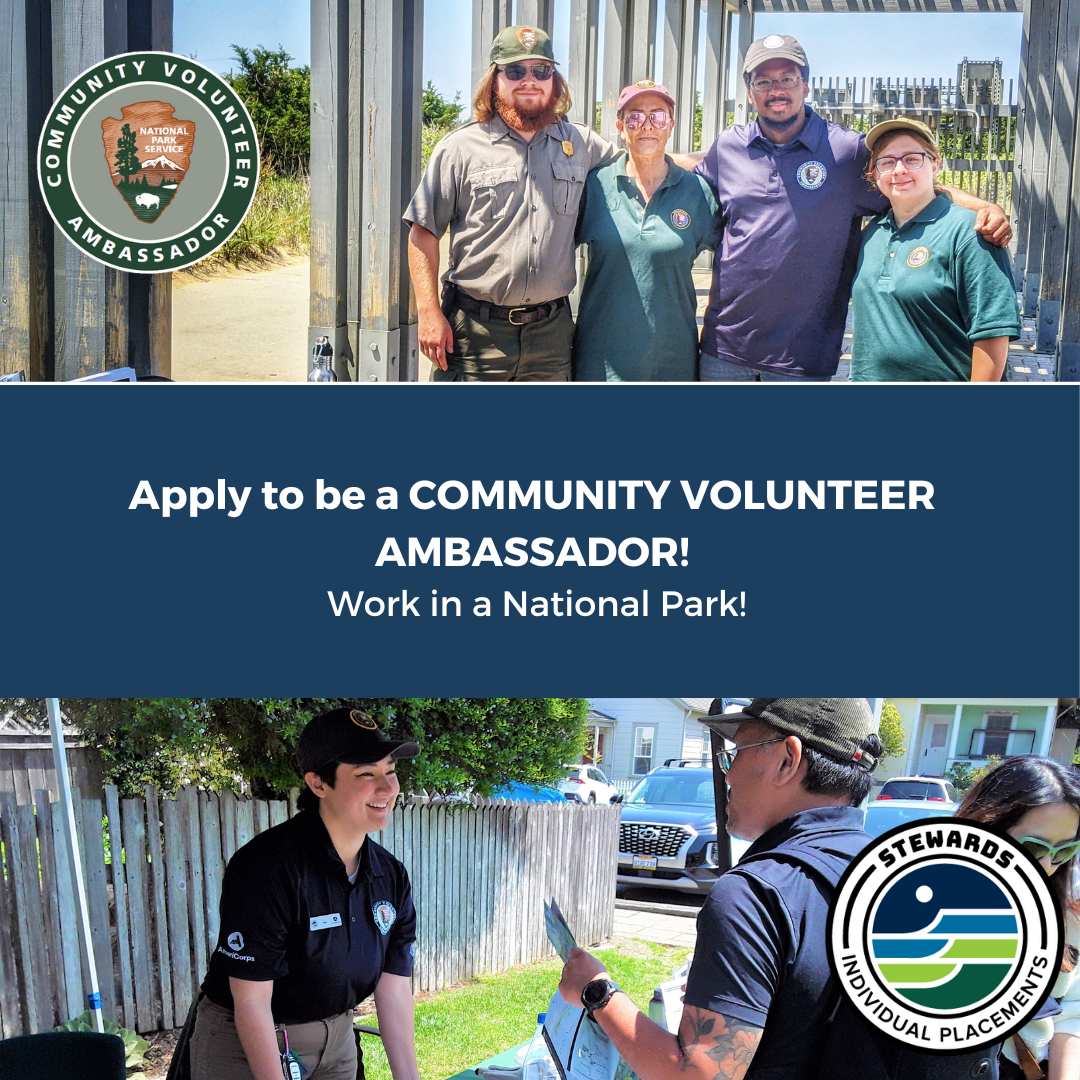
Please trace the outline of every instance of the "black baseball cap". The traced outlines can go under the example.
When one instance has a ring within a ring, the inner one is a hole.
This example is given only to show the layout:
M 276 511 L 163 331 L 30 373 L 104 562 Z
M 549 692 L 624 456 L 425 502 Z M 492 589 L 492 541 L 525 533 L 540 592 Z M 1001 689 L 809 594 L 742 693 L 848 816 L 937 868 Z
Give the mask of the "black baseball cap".
M 359 709 L 339 708 L 314 716 L 301 733 L 296 746 L 296 759 L 303 775 L 335 760 L 353 764 L 371 764 L 390 756 L 397 758 L 411 758 L 419 755 L 420 747 L 415 741 L 390 739 L 378 729 L 373 719 L 366 713 Z
M 722 699 L 715 699 L 711 705 L 709 717 L 701 722 L 727 739 L 733 739 L 740 724 L 747 722 L 765 723 L 784 733 L 798 736 L 804 744 L 842 763 L 856 763 L 867 772 L 873 772 L 878 760 L 862 747 L 868 735 L 876 733 L 873 711 L 866 698 L 847 698 L 774 699 L 754 698 L 749 705 L 737 712 L 723 712 Z

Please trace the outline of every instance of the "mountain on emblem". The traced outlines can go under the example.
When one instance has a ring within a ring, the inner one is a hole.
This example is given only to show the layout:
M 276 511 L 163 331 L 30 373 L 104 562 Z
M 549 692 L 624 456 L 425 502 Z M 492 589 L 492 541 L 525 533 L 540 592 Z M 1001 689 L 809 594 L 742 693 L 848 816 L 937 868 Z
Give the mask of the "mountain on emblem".
M 175 196 L 189 168 L 195 133 L 195 121 L 176 119 L 174 105 L 159 101 L 147 101 L 123 106 L 120 119 L 108 116 L 101 124 L 105 156 L 114 186 L 138 220 L 148 223 L 155 222 Z

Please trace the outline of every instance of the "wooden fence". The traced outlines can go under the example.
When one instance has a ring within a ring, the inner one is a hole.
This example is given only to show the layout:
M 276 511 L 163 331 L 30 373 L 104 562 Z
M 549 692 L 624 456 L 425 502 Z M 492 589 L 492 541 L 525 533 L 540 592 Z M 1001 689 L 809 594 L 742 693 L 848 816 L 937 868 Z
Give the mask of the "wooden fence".
M 554 895 L 581 944 L 595 943 L 612 933 L 620 807 L 492 802 L 460 803 L 422 800 L 396 808 L 389 828 L 375 838 L 400 858 L 410 872 L 419 919 L 414 988 L 433 991 L 482 972 L 492 972 L 553 955 L 544 927 L 543 901 Z M 164 800 L 149 786 L 143 797 L 120 800 L 110 785 L 103 800 L 75 796 L 76 816 L 89 901 L 93 943 L 105 1014 L 142 1033 L 181 1025 L 216 945 L 220 888 L 225 865 L 239 846 L 294 813 L 294 802 L 253 800 L 187 788 Z M 70 895 L 67 853 L 60 841 L 58 806 L 39 790 L 33 804 L 17 804 L 9 792 L 0 794 L 0 1037 L 47 1030 L 85 1009 L 75 899 Z

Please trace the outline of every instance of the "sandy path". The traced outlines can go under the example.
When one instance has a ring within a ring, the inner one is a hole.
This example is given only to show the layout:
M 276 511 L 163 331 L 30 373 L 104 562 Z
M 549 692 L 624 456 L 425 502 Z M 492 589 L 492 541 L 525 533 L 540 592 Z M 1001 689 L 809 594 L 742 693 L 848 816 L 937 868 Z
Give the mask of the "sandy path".
M 305 381 L 307 370 L 307 347 L 309 263 L 305 256 L 269 270 L 229 273 L 199 281 L 176 274 L 173 298 L 173 345 L 172 378 L 177 381 Z

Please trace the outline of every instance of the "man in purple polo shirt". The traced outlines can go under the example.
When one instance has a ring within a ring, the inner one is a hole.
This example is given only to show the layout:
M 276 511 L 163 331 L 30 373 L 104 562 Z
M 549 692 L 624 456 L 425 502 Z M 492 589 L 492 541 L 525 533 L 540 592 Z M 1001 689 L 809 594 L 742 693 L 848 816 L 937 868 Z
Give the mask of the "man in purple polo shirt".
M 723 228 L 701 342 L 701 381 L 827 381 L 837 371 L 849 298 L 860 246 L 862 217 L 886 212 L 890 203 L 863 178 L 870 157 L 862 135 L 821 118 L 807 104 L 809 69 L 803 47 L 791 36 L 772 35 L 750 44 L 743 69 L 757 121 L 724 130 L 695 167 L 717 192 Z M 996 245 L 1005 246 L 1012 235 L 1008 219 L 1000 208 L 954 188 L 944 188 L 954 202 L 977 211 L 976 230 Z

